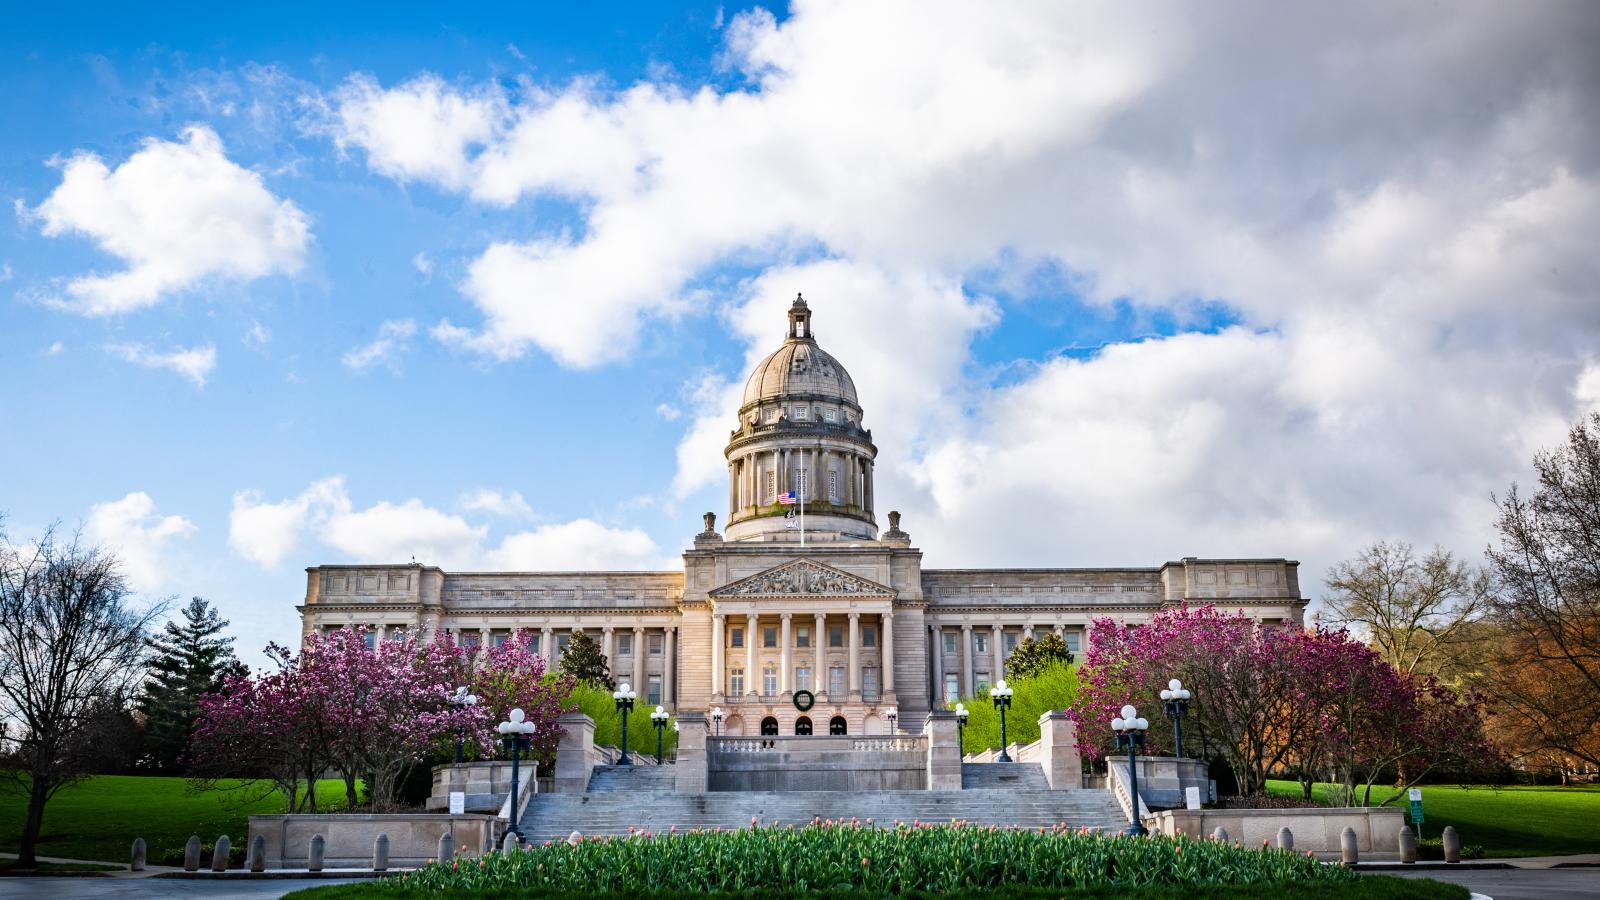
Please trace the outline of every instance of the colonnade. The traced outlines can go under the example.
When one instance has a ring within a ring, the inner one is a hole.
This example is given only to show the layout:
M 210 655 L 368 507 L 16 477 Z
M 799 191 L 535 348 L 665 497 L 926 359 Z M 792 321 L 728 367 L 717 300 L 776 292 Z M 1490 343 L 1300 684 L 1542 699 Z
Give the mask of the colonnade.
M 856 506 L 870 513 L 874 508 L 873 485 L 871 459 L 866 453 L 820 446 L 812 448 L 782 448 L 752 451 L 729 461 L 730 508 L 735 514 L 744 509 L 776 502 L 776 495 L 790 491 L 803 492 L 808 504 L 822 500 L 844 506 Z M 830 495 L 829 473 L 835 470 L 840 473 Z M 767 475 L 775 472 L 773 491 L 767 487 Z M 796 477 L 801 471 L 812 474 L 804 478 Z
M 828 669 L 828 612 L 804 613 L 781 612 L 767 615 L 768 621 L 774 614 L 779 618 L 777 694 L 786 695 L 795 692 L 796 649 L 812 653 L 810 690 L 817 695 L 828 694 L 823 679 Z M 730 618 L 743 628 L 743 670 L 745 674 L 744 694 L 765 694 L 756 680 L 760 655 L 761 646 L 761 615 L 753 612 L 731 613 L 716 612 L 713 616 L 712 640 L 711 691 L 713 695 L 727 694 L 730 701 L 738 700 L 729 689 L 729 654 L 740 649 L 731 647 L 729 639 Z M 863 667 L 862 616 L 878 623 L 877 644 L 880 676 L 879 693 L 888 694 L 895 690 L 893 614 L 887 610 L 879 612 L 847 612 L 848 630 L 843 649 L 846 655 L 846 691 L 849 699 L 861 699 L 863 690 Z M 810 647 L 797 649 L 794 618 L 811 619 Z M 847 699 L 829 696 L 831 702 Z

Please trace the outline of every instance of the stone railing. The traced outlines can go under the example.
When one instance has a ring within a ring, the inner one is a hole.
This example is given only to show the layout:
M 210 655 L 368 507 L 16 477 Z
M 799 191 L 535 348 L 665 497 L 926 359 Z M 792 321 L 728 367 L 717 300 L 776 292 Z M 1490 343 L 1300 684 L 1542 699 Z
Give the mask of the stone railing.
M 1115 764 L 1115 757 L 1112 757 L 1108 767 L 1107 788 L 1117 802 L 1124 816 L 1131 816 L 1132 804 L 1128 782 L 1128 773 L 1125 766 L 1120 767 Z M 1143 797 L 1137 798 L 1138 815 L 1141 820 L 1151 815 L 1151 811 L 1145 803 Z
M 816 752 L 850 752 L 903 751 L 920 752 L 926 747 L 926 738 L 912 735 L 886 736 L 776 736 L 754 737 L 708 737 L 706 741 L 708 753 Z

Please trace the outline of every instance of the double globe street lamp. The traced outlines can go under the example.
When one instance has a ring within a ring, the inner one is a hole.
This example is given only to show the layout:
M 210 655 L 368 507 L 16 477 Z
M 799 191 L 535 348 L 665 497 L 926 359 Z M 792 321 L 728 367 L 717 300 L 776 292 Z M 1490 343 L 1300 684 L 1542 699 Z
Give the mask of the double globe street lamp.
M 890 707 L 885 710 L 885 714 L 889 724 L 889 733 L 892 735 L 896 733 L 896 726 L 898 715 L 898 711 L 896 707 Z
M 1139 799 L 1137 787 L 1136 753 L 1143 746 L 1148 723 L 1146 719 L 1138 717 L 1136 707 L 1124 704 L 1120 711 L 1120 716 L 1111 719 L 1111 726 L 1116 736 L 1117 748 L 1127 747 L 1129 757 L 1130 799 L 1130 825 L 1123 831 L 1126 836 L 1143 836 L 1149 834 L 1138 815 Z
M 478 698 L 471 694 L 466 686 L 456 687 L 455 693 L 447 698 L 452 705 L 464 707 L 476 706 Z M 463 761 L 463 753 L 464 737 L 466 728 L 463 724 L 458 730 L 455 752 L 455 763 L 460 765 Z
M 715 735 L 721 737 L 721 728 L 723 720 L 725 716 L 725 712 L 720 706 L 712 708 L 711 715 L 714 725 Z
M 623 682 L 613 694 L 617 710 L 622 713 L 621 734 L 621 753 L 618 765 L 626 766 L 632 764 L 628 754 L 627 729 L 628 716 L 634 706 L 637 695 L 628 682 Z
M 1004 679 L 999 679 L 991 690 L 990 695 L 995 708 L 999 711 L 1001 728 L 1001 750 L 996 762 L 1012 762 L 1006 750 L 1007 744 L 1007 736 L 1006 713 L 1012 701 L 1014 689 L 1008 686 Z
M 1181 720 L 1186 710 L 1187 704 L 1192 696 L 1191 692 L 1183 687 L 1181 680 L 1173 679 L 1168 682 L 1168 688 L 1160 692 L 1166 715 L 1174 724 L 1175 758 L 1182 758 L 1181 745 Z
M 520 834 L 518 830 L 519 765 L 520 754 L 531 746 L 531 736 L 535 731 L 535 724 L 531 721 L 526 720 L 526 713 L 520 708 L 513 708 L 507 720 L 498 724 L 497 730 L 512 755 L 512 770 L 508 820 L 508 833 L 517 835 L 517 839 L 520 843 Z
M 958 727 L 958 749 L 964 757 L 964 728 L 968 720 L 969 712 L 963 703 L 958 702 L 954 711 Z
M 670 717 L 663 706 L 658 705 L 650 716 L 657 733 L 657 741 L 656 762 L 659 767 L 663 761 L 663 741 L 664 731 Z

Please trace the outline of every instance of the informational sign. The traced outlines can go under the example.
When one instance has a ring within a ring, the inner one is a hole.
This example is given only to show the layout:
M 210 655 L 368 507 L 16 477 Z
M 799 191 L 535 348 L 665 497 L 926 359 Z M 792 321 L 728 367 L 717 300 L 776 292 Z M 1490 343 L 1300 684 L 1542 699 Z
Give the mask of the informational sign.
M 1198 786 L 1187 786 L 1185 790 L 1186 808 L 1190 810 L 1197 810 L 1201 808 L 1200 789 Z
M 1412 823 L 1419 825 L 1424 822 L 1424 816 L 1422 802 L 1422 793 L 1420 789 L 1413 788 L 1408 791 L 1409 805 L 1409 816 Z
M 449 793 L 448 804 L 448 812 L 452 815 L 460 815 L 465 813 L 465 792 L 453 791 Z

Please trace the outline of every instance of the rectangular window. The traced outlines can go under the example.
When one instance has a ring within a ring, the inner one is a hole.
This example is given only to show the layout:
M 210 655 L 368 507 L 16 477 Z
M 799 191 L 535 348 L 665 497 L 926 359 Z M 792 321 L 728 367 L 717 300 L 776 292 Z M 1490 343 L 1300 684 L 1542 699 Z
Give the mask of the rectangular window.
M 814 690 L 811 683 L 811 669 L 807 666 L 801 666 L 796 668 L 796 673 L 795 682 L 797 686 L 797 690 L 805 690 L 810 691 Z
M 762 692 L 764 696 L 775 696 L 778 692 L 778 671 L 776 666 L 770 665 L 764 667 L 763 674 Z
M 830 502 L 838 502 L 838 472 L 831 469 L 828 473 L 827 488 L 828 495 Z
M 530 651 L 534 653 L 540 653 L 542 645 L 542 634 L 535 634 L 530 635 Z M 501 642 L 491 638 L 492 643 L 497 647 Z
M 742 627 L 734 627 L 730 629 L 730 635 L 731 647 L 739 648 L 744 646 L 744 631 Z
M 506 632 L 497 632 L 492 635 L 492 643 L 496 648 L 503 646 L 510 635 Z
M 836 422 L 836 411 L 831 408 L 824 410 L 825 421 L 830 422 Z
M 834 625 L 836 626 L 829 626 L 829 647 L 844 647 L 844 630 L 843 626 Z
M 944 654 L 953 656 L 958 651 L 957 642 L 957 633 L 950 631 L 942 631 L 943 647 Z
M 1004 647 L 1007 654 L 1014 650 L 1018 644 L 1021 636 L 1019 632 L 1004 632 Z
M 571 636 L 570 634 L 558 634 L 556 637 L 556 644 L 558 653 L 564 651 L 570 640 Z
M 879 693 L 878 688 L 878 671 L 876 667 L 870 666 L 866 666 L 862 668 L 862 684 L 864 697 L 871 698 L 877 698 Z
M 989 673 L 985 672 L 976 672 L 974 678 L 975 694 L 980 696 L 988 692 L 990 686 Z
M 809 627 L 805 626 L 799 626 L 796 631 L 796 646 L 803 648 L 810 646 L 810 636 Z
M 742 696 L 744 692 L 744 670 L 741 668 L 734 668 L 730 670 L 729 679 L 729 696 L 734 697 Z
M 662 704 L 662 678 L 658 675 L 649 675 L 647 679 L 646 701 L 648 705 L 653 706 Z
M 974 634 L 975 652 L 980 653 L 984 653 L 988 652 L 987 641 L 987 635 L 980 633 Z
M 775 626 L 763 626 L 763 647 L 772 648 L 778 647 L 778 628 Z
M 479 634 L 475 633 L 464 633 L 461 638 L 460 642 L 462 647 L 476 649 L 480 640 Z
M 663 652 L 663 644 L 664 636 L 661 634 L 652 634 L 647 637 L 648 651 L 648 655 L 653 656 L 661 656 Z
M 959 676 L 954 674 L 946 674 L 944 681 L 945 703 L 955 703 L 960 699 L 959 692 L 960 688 L 959 681 Z
M 1063 634 L 1065 642 L 1069 651 L 1075 654 L 1079 652 L 1081 639 L 1081 632 L 1077 630 L 1065 630 Z
M 376 633 L 370 630 L 363 633 L 362 640 L 367 649 L 373 649 L 376 645 Z M 509 788 L 508 795 L 509 797 Z
M 843 699 L 846 693 L 845 686 L 845 668 L 841 667 L 830 667 L 829 672 L 829 697 L 835 699 Z
M 870 625 L 863 625 L 861 629 L 862 647 L 876 647 L 876 634 L 875 627 Z
M 765 497 L 767 502 L 776 502 L 777 496 L 775 472 L 767 472 Z
M 806 420 L 808 416 L 808 412 L 807 407 L 801 406 L 794 407 L 794 418 L 797 420 Z
M 617 652 L 617 656 L 632 656 L 633 638 L 633 634 L 616 634 Z

